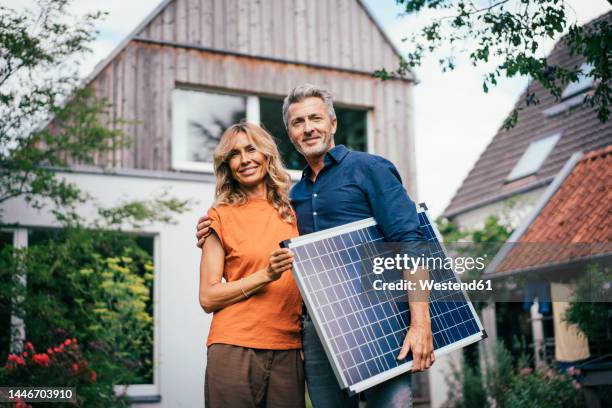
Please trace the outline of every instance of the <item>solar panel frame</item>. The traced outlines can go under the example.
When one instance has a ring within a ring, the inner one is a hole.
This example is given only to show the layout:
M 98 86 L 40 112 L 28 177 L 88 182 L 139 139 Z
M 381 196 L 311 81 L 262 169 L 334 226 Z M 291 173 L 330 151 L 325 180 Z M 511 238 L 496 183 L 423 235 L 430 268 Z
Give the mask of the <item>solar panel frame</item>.
M 313 294 L 308 288 L 304 277 L 296 260 L 293 265 L 292 273 L 311 317 L 318 335 L 337 379 L 340 387 L 347 390 L 349 394 L 353 395 L 408 371 L 412 368 L 412 360 L 407 361 L 396 367 L 388 369 L 358 382 L 352 382 L 341 368 L 343 364 L 339 361 L 339 357 L 333 350 L 331 340 L 325 333 L 323 327 L 324 317 Z M 294 250 L 299 247 L 314 243 L 326 238 L 340 236 L 347 233 L 378 225 L 373 217 L 366 219 L 287 240 L 282 242 L 281 246 Z M 478 332 L 453 343 L 434 349 L 437 357 L 444 355 L 488 337 L 473 306 L 464 290 L 456 291 L 462 294 L 470 312 L 471 318 L 476 323 Z M 425 204 L 421 203 L 417 208 L 422 229 L 429 225 L 443 254 L 448 254 L 436 226 L 432 223 Z M 372 323 L 370 320 L 366 326 L 358 326 L 358 328 L 371 328 Z M 459 276 L 453 272 L 456 280 L 460 282 Z M 424 227 L 422 223 L 421 215 L 426 222 Z M 379 353 L 375 358 L 382 358 Z M 376 322 L 387 320 L 383 318 Z M 436 320 L 432 316 L 432 322 Z

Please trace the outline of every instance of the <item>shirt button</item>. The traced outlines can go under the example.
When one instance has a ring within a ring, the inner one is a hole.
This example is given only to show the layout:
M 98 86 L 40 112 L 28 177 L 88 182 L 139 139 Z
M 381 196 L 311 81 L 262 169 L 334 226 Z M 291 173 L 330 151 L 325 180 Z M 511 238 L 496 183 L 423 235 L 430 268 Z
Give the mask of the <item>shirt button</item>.
M 319 194 L 315 193 L 312 195 L 316 198 L 318 195 Z
M 313 211 L 313 215 L 316 216 L 317 214 L 316 210 L 314 213 Z

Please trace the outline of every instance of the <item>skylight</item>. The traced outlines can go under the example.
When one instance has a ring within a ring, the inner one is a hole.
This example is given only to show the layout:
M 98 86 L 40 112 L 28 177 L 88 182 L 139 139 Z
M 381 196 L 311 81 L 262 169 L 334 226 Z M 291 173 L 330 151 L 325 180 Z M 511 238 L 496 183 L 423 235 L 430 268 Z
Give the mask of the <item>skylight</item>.
M 511 181 L 536 173 L 539 169 L 555 146 L 561 135 L 561 133 L 557 133 L 535 141 L 530 144 L 522 156 L 512 170 L 507 178 L 507 181 Z
M 578 81 L 569 83 L 565 89 L 562 94 L 562 99 L 565 99 L 575 95 L 583 92 L 586 90 L 591 88 L 593 84 L 593 76 L 586 76 L 592 71 L 593 67 L 591 64 L 584 62 L 580 68 L 582 73 L 578 76 Z

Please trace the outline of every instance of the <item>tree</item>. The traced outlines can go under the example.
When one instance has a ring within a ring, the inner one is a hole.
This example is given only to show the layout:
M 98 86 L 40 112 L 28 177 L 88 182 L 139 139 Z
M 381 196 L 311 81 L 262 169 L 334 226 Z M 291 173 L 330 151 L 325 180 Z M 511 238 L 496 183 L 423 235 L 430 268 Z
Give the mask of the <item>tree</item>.
M 93 90 L 79 88 L 78 64 L 96 34 L 94 25 L 105 14 L 100 12 L 77 17 L 67 13 L 68 0 L 38 0 L 36 9 L 19 12 L 0 5 L 0 97 L 0 204 L 12 198 L 22 196 L 32 207 L 41 208 L 48 199 L 56 205 L 55 211 L 86 200 L 87 196 L 74 185 L 58 177 L 55 170 L 68 168 L 71 163 L 93 163 L 96 156 L 125 145 L 129 139 L 105 117 L 109 104 L 96 98 Z
M 495 66 L 485 75 L 482 85 L 485 93 L 502 77 L 529 76 L 538 82 L 557 99 L 561 98 L 563 89 L 571 82 L 577 82 L 581 75 L 593 78 L 596 90 L 586 98 L 586 102 L 597 108 L 598 119 L 603 122 L 608 120 L 611 95 L 610 86 L 612 55 L 612 26 L 605 18 L 586 26 L 578 26 L 568 12 L 569 7 L 564 0 L 502 0 L 485 2 L 476 0 L 395 0 L 404 9 L 403 15 L 412 15 L 432 11 L 445 14 L 435 19 L 418 32 L 404 39 L 410 45 L 411 49 L 395 71 L 377 70 L 375 76 L 385 79 L 395 75 L 403 77 L 407 75 L 410 68 L 419 67 L 425 56 L 449 45 L 450 51 L 438 62 L 444 72 L 455 69 L 456 63 L 455 52 L 467 53 L 473 66 L 486 66 L 490 61 Z M 586 72 L 582 72 L 580 66 L 564 67 L 551 64 L 546 56 L 541 56 L 540 44 L 546 40 L 558 38 L 567 28 L 568 34 L 562 39 L 572 55 L 580 55 L 592 68 Z M 505 121 L 504 128 L 510 128 L 516 124 L 520 110 L 539 102 L 534 92 L 528 89 L 523 98 Z
M 55 231 L 43 242 L 29 242 L 28 248 L 0 247 L 0 318 L 3 324 L 12 316 L 21 320 L 26 336 L 42 351 L 30 366 L 22 361 L 34 347 L 19 334 L 0 333 L 0 340 L 15 352 L 6 364 L 0 362 L 0 383 L 8 385 L 42 384 L 57 385 L 74 384 L 75 376 L 83 367 L 80 363 L 61 372 L 62 364 L 47 364 L 51 356 L 56 356 L 53 346 L 62 340 L 75 353 L 71 337 L 79 339 L 78 357 L 89 367 L 87 382 L 79 386 L 80 406 L 128 406 L 123 397 L 115 395 L 114 385 L 149 382 L 152 374 L 153 304 L 153 261 L 150 254 L 141 247 L 138 237 L 119 231 L 126 223 L 136 227 L 156 221 L 166 223 L 174 221 L 170 214 L 185 212 L 191 200 L 176 200 L 164 192 L 149 199 L 123 202 L 112 208 L 98 208 L 98 218 L 84 221 L 77 214 L 77 205 L 90 199 L 88 194 L 59 175 L 57 170 L 66 170 L 75 163 L 94 164 L 98 156 L 127 145 L 130 138 L 117 129 L 118 122 L 108 118 L 108 101 L 97 98 L 93 89 L 79 87 L 78 63 L 96 34 L 94 24 L 105 14 L 95 13 L 76 18 L 68 13 L 69 0 L 37 0 L 36 9 L 19 12 L 0 6 L 0 205 L 19 196 L 36 209 L 52 202 L 52 211 L 65 228 Z

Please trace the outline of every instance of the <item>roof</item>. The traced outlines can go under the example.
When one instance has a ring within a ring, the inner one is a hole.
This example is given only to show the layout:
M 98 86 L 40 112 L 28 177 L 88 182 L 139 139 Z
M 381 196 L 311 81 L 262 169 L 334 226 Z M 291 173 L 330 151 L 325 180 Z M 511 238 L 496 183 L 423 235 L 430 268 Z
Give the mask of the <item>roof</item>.
M 88 83 L 99 75 L 126 47 L 132 40 L 147 40 L 154 41 L 158 39 L 154 38 L 149 38 L 144 34 L 147 28 L 154 23 L 156 19 L 162 19 L 165 10 L 174 3 L 183 2 L 187 0 L 161 0 L 157 6 L 137 25 L 118 45 L 108 56 L 97 64 L 93 71 L 86 79 L 83 83 Z M 358 6 L 365 14 L 370 22 L 374 25 L 375 29 L 380 35 L 385 43 L 389 46 L 392 54 L 398 58 L 402 56 L 398 48 L 391 40 L 369 8 L 362 0 L 354 0 Z M 212 47 L 197 47 L 210 51 L 216 50 L 225 53 L 230 53 L 242 55 L 249 55 L 248 53 L 238 51 L 231 49 L 224 49 Z M 407 80 L 417 82 L 415 74 L 410 70 L 406 78 Z M 265 53 L 261 55 L 250 55 L 256 57 L 279 59 L 276 55 L 266 55 Z M 301 63 L 300 62 L 310 65 L 307 60 L 301 61 L 298 60 L 292 61 L 287 60 L 283 62 Z M 204 8 L 207 3 L 203 0 L 202 5 L 202 9 L 197 8 L 200 12 L 204 13 Z M 230 5 L 223 5 L 223 10 L 227 12 L 227 8 L 232 7 L 231 3 Z M 200 44 L 181 44 L 198 46 Z M 237 1 L 233 6 L 239 7 Z M 180 42 L 173 42 L 174 46 Z M 335 68 L 348 68 L 339 66 Z M 298 11 L 293 11 L 297 15 Z M 242 2 L 243 5 L 248 2 Z
M 500 128 L 497 133 L 481 155 L 455 194 L 443 215 L 451 218 L 462 213 L 499 201 L 517 194 L 548 185 L 575 151 L 589 152 L 612 143 L 612 120 L 602 124 L 597 117 L 596 109 L 585 104 L 573 107 L 554 116 L 547 116 L 544 112 L 551 108 L 559 106 L 559 102 L 537 81 L 532 81 L 517 102 L 517 107 L 529 92 L 534 92 L 539 100 L 539 104 L 526 107 L 520 112 L 516 126 L 508 131 Z M 531 142 L 561 132 L 561 137 L 536 173 L 508 183 L 506 179 Z M 583 61 L 579 56 L 572 56 L 562 39 L 555 46 L 548 59 L 550 64 L 568 68 L 579 68 Z M 612 11 L 589 23 L 591 25 L 604 19 L 612 23 Z
M 550 266 L 581 262 L 612 254 L 612 228 L 610 224 L 612 217 L 612 144 L 602 149 L 583 155 L 575 164 L 571 164 L 566 175 L 560 175 L 561 181 L 557 186 L 553 186 L 548 197 L 535 210 L 528 221 L 509 239 L 509 249 L 495 257 L 486 272 L 498 275 L 541 269 Z

